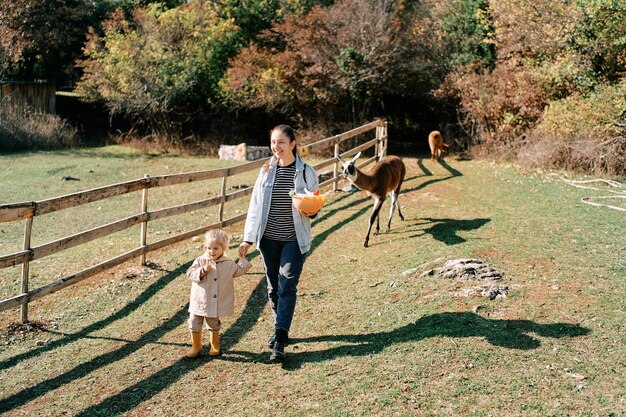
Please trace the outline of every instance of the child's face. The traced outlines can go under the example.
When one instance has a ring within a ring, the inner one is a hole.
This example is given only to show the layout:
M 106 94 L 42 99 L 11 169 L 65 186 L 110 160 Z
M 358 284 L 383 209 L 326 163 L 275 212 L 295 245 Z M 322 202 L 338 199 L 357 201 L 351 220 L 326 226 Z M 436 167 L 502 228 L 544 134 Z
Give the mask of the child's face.
M 225 249 L 222 245 L 222 244 L 214 240 L 213 240 L 206 242 L 206 246 L 207 252 L 210 258 L 214 260 L 218 259 L 219 257 L 223 255 Z

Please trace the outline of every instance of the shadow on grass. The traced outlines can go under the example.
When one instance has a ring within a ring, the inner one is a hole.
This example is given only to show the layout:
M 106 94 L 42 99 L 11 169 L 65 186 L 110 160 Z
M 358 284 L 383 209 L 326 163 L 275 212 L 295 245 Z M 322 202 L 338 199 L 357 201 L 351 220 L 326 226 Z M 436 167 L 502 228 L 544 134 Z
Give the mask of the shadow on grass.
M 431 234 L 435 239 L 450 245 L 462 243 L 467 240 L 457 235 L 458 231 L 466 231 L 478 229 L 491 220 L 489 219 L 455 220 L 456 219 L 437 219 L 427 218 L 423 221 L 434 223 L 434 225 L 424 230 L 422 234 L 409 236 L 416 237 L 425 234 Z M 332 204 L 335 207 L 324 211 L 320 217 L 316 219 L 314 225 L 321 223 L 337 213 L 367 201 L 371 201 L 371 198 L 367 196 L 354 200 L 342 206 L 336 206 L 337 203 L 351 196 L 355 192 L 350 192 L 334 200 Z M 360 216 L 374 206 L 367 205 L 356 213 L 343 221 L 328 231 L 317 234 L 312 243 L 312 248 L 320 244 L 331 233 L 339 227 L 348 223 Z M 407 189 L 403 189 L 400 194 L 419 190 L 431 184 L 464 175 L 451 167 L 442 160 L 438 162 L 447 169 L 452 175 L 427 181 L 415 187 Z M 409 181 L 418 178 L 416 175 L 404 181 Z M 379 243 L 371 242 L 369 246 L 375 246 Z M 374 232 L 373 236 L 384 234 Z M 385 233 L 398 233 L 390 231 Z M 421 158 L 417 163 L 421 163 Z M 433 175 L 428 171 L 428 175 Z
M 362 208 L 355 212 L 350 216 L 341 221 L 332 227 L 324 231 L 315 234 L 312 240 L 311 245 L 311 249 L 307 255 L 308 256 L 330 235 L 345 225 L 348 224 L 357 218 L 369 211 L 371 207 L 369 205 Z M 353 205 L 360 203 L 362 201 L 356 201 L 348 205 L 343 208 L 344 209 Z
M 118 349 L 105 353 L 58 376 L 39 383 L 6 398 L 0 401 L 0 413 L 5 412 L 25 404 L 61 386 L 81 378 L 98 369 L 123 359 L 148 344 L 153 342 L 186 322 L 188 314 L 186 305 L 165 322 L 143 335 L 137 340 L 126 344 Z M 90 407 L 78 415 L 90 416 L 97 415 L 114 415 L 128 411 L 145 400 L 151 397 L 193 370 L 207 363 L 203 360 L 190 360 L 182 359 L 145 379 L 125 389 L 117 395 L 110 397 L 99 404 Z M 259 283 L 249 298 L 243 313 L 237 320 L 223 335 L 223 345 L 225 350 L 255 325 L 267 301 L 264 277 Z M 188 269 L 189 263 L 176 270 Z M 74 341 L 79 337 L 72 335 Z
M 321 362 L 345 356 L 365 356 L 378 353 L 390 346 L 399 343 L 422 340 L 433 337 L 447 337 L 454 338 L 477 337 L 482 338 L 492 345 L 509 349 L 527 350 L 539 348 L 541 342 L 530 333 L 543 337 L 559 338 L 583 336 L 588 334 L 590 330 L 577 324 L 563 323 L 542 324 L 527 320 L 500 320 L 488 319 L 470 312 L 444 312 L 423 317 L 415 322 L 391 331 L 358 335 L 331 335 L 307 338 L 294 338 L 290 344 L 305 343 L 338 342 L 347 344 L 329 349 L 311 352 L 294 352 L 292 348 L 283 367 L 288 370 L 295 370 L 307 363 Z
M 443 167 L 454 177 L 462 176 L 463 174 L 459 171 L 455 169 L 448 165 L 444 159 L 440 159 L 439 158 L 438 163 Z
M 96 370 L 125 358 L 149 343 L 153 343 L 170 331 L 182 325 L 186 320 L 188 315 L 186 306 L 164 323 L 141 336 L 137 341 L 132 341 L 117 349 L 99 356 L 58 376 L 36 384 L 0 401 L 0 413 L 25 404 L 61 386 L 83 377 Z M 130 386 L 118 393 L 82 411 L 76 416 L 117 415 L 125 413 L 168 387 L 195 369 L 206 364 L 206 360 L 189 360 L 182 358 L 173 364 Z M 248 299 L 242 314 L 221 336 L 222 346 L 226 352 L 255 326 L 267 302 L 267 289 L 264 276 L 259 282 Z M 114 321 L 127 315 L 148 299 L 174 277 L 184 274 L 190 262 L 165 275 L 154 284 L 126 308 L 103 321 L 94 324 L 77 333 L 59 340 L 54 345 L 45 347 L 45 352 L 81 338 L 88 337 L 89 333 L 106 326 Z M 365 207 L 322 233 L 317 234 L 312 243 L 311 252 L 329 235 L 365 212 L 370 208 Z M 42 350 L 28 352 L 18 359 L 13 357 L 14 365 L 17 361 L 41 354 Z M 355 200 L 342 208 L 361 203 Z M 269 355 L 258 354 L 258 361 Z
M 418 226 L 425 224 L 434 223 L 433 226 L 423 229 L 418 229 L 419 233 L 406 236 L 407 232 L 410 233 L 416 232 L 409 227 L 398 227 L 387 232 L 382 232 L 379 234 L 374 233 L 375 236 L 394 235 L 399 235 L 394 238 L 380 239 L 370 243 L 370 247 L 387 244 L 390 242 L 402 239 L 413 238 L 423 236 L 429 233 L 435 239 L 449 245 L 453 245 L 466 242 L 466 239 L 457 234 L 461 231 L 469 231 L 478 229 L 492 220 L 487 218 L 483 219 L 470 219 L 466 220 L 426 218 L 413 224 L 413 226 Z
M 316 226 L 325 221 L 329 219 L 334 215 L 352 207 L 360 204 L 366 201 L 372 199 L 359 191 L 355 191 L 353 192 L 342 192 L 343 194 L 333 199 L 332 203 L 327 207 L 323 208 L 319 216 L 312 221 L 312 226 Z M 356 194 L 361 194 L 362 197 L 349 202 L 346 204 L 339 206 L 340 202 Z
M 446 244 L 447 245 L 453 245 L 462 243 L 467 240 L 458 235 L 458 232 L 463 231 L 469 231 L 479 229 L 491 220 L 487 218 L 483 218 L 467 220 L 445 219 L 440 219 L 426 218 L 422 220 L 435 224 L 434 225 L 423 230 L 424 234 L 429 234 L 433 236 L 433 238 Z
M 132 354 L 147 344 L 154 343 L 160 338 L 184 323 L 188 315 L 186 305 L 164 323 L 142 335 L 138 340 L 129 342 L 118 349 L 105 353 L 62 374 L 31 386 L 0 401 L 0 413 L 21 406 L 62 386 L 77 380 L 96 370 L 125 358 Z M 190 372 L 204 365 L 207 361 L 182 359 L 98 403 L 91 406 L 79 413 L 78 416 L 106 415 L 111 416 L 125 413 L 162 391 Z M 0 363 L 3 368 L 13 366 L 22 361 L 42 354 L 82 338 L 88 338 L 90 333 L 103 328 L 120 319 L 124 318 L 134 311 L 176 277 L 184 274 L 191 263 L 187 263 L 168 273 L 151 285 L 131 303 L 106 319 L 93 324 L 78 332 Z M 222 346 L 227 351 L 255 326 L 267 302 L 267 290 L 264 276 L 259 282 L 248 299 L 242 314 L 222 335 Z M 366 205 L 348 217 L 324 231 L 316 234 L 312 243 L 311 253 L 331 234 L 360 216 L 370 209 L 370 205 Z M 329 210 L 316 220 L 316 224 L 328 219 L 338 212 L 359 204 L 370 198 L 366 197 Z M 297 355 L 288 363 L 299 364 L 304 363 L 308 358 Z M 255 354 L 255 360 L 261 362 L 268 354 Z M 352 343 L 360 343 L 362 336 L 348 336 L 358 340 Z M 347 194 L 334 201 L 335 204 L 351 195 Z M 394 334 L 381 334 L 381 337 L 394 337 Z M 322 341 L 327 337 L 323 337 L 318 340 Z M 426 185 L 422 184 L 418 189 Z
M 423 162 L 423 160 L 422 158 L 418 158 L 417 163 L 420 169 L 421 169 L 425 176 L 431 176 L 433 175 L 431 171 L 427 169 Z
M 103 401 L 87 408 L 74 416 L 89 417 L 99 415 L 116 416 L 127 412 L 144 402 L 176 382 L 190 372 L 207 364 L 206 357 L 191 359 L 182 358 L 171 365 L 132 385 L 127 387 L 117 394 L 109 397 Z M 255 326 L 267 302 L 267 291 L 264 277 L 257 285 L 248 299 L 242 314 L 221 336 L 222 348 L 226 351 Z M 187 312 L 185 307 L 181 320 L 186 320 Z M 181 313 L 180 311 L 175 317 Z
M 182 324 L 187 319 L 187 306 L 178 311 L 175 315 L 163 323 L 158 327 L 144 334 L 137 340 L 126 344 L 119 348 L 101 355 L 87 362 L 81 364 L 53 378 L 38 383 L 6 398 L 0 401 L 0 413 L 5 412 L 22 405 L 48 393 L 49 392 L 83 377 L 100 368 L 116 362 L 130 355 L 152 341 L 157 340 L 164 335 Z
M 464 176 L 461 172 L 451 167 L 443 158 L 436 161 L 451 174 L 451 178 L 452 177 Z M 425 176 L 433 176 L 433 174 L 425 165 L 422 158 L 420 158 L 416 161 L 418 166 L 422 171 Z
M 151 284 L 140 294 L 136 298 L 114 314 L 100 321 L 94 323 L 73 334 L 67 334 L 63 337 L 54 341 L 50 342 L 43 346 L 38 347 L 0 362 L 0 369 L 6 369 L 16 365 L 22 361 L 38 356 L 83 338 L 87 337 L 91 333 L 100 330 L 121 319 L 125 318 L 140 307 L 169 283 L 182 274 L 190 267 L 191 261 L 164 275 Z
M 428 180 L 414 187 L 401 189 L 400 196 L 405 193 L 420 190 L 432 184 L 452 179 L 456 177 L 464 176 L 461 172 L 451 167 L 443 161 L 439 161 L 440 164 L 450 172 L 450 176 L 441 177 Z M 430 176 L 434 175 L 425 167 L 421 168 L 425 173 L 425 175 Z M 420 167 L 424 164 L 419 161 Z M 416 177 L 412 177 L 411 179 L 418 178 Z

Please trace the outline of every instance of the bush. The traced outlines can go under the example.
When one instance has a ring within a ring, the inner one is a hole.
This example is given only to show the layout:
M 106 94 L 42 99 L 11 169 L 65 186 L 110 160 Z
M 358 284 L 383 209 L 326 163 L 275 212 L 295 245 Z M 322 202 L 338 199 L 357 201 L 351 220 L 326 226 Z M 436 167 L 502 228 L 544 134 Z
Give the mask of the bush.
M 528 129 L 534 125 L 541 116 L 547 98 L 544 89 L 533 71 L 514 60 L 510 60 L 501 63 L 496 69 L 491 72 L 483 70 L 476 72 L 457 72 L 449 74 L 445 82 L 437 94 L 444 97 L 456 96 L 459 100 L 459 109 L 465 119 L 461 121 L 482 146 L 488 148 L 507 147 Z
M 620 83 L 600 88 L 597 92 L 586 96 L 575 94 L 565 99 L 549 103 L 540 122 L 528 135 L 525 146 L 519 153 L 520 159 L 532 166 L 540 166 L 565 169 L 590 173 L 624 176 L 626 168 L 626 79 Z
M 570 47 L 587 60 L 598 78 L 608 80 L 612 82 L 618 80 L 626 74 L 626 40 L 624 36 L 626 32 L 626 3 L 622 0 L 578 0 L 578 7 L 582 16 L 570 39 Z
M 50 148 L 75 146 L 78 142 L 78 137 L 76 128 L 72 127 L 63 119 L 58 116 L 44 113 L 36 112 L 30 109 L 26 109 L 21 113 L 16 111 L 9 106 L 7 106 L 0 111 L 0 151 L 8 151 L 21 150 L 35 148 Z

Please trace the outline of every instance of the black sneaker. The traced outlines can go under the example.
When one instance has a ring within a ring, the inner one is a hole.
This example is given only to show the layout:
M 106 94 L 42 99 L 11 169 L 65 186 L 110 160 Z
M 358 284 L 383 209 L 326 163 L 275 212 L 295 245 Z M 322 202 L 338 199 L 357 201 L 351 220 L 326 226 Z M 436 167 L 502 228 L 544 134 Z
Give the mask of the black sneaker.
M 267 343 L 267 345 L 269 349 L 273 349 L 276 339 L 276 333 L 274 333 L 269 339 Z M 285 339 L 285 343 L 284 344 L 285 346 L 288 345 L 288 335 Z
M 274 363 L 280 363 L 284 362 L 285 358 L 285 350 L 284 352 L 285 345 L 280 342 L 275 342 L 270 357 L 270 361 Z
M 276 329 L 272 351 L 270 358 L 270 361 L 274 363 L 280 363 L 284 362 L 286 356 L 284 351 L 287 340 L 287 331 L 283 329 Z

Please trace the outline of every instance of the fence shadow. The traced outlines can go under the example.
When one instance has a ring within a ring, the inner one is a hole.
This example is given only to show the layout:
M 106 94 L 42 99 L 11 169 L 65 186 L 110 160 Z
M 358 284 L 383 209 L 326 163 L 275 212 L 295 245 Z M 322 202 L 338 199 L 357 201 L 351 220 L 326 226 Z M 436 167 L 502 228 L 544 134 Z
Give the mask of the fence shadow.
M 77 415 L 86 417 L 106 413 L 110 415 L 117 415 L 128 411 L 157 394 L 180 379 L 189 372 L 205 364 L 204 361 L 191 361 L 182 359 L 143 380 L 136 383 L 117 394 L 108 398 L 100 403 L 87 408 Z M 242 314 L 221 336 L 222 346 L 230 354 L 217 360 L 227 360 L 238 361 L 229 348 L 234 345 L 255 326 L 267 302 L 267 288 L 264 276 L 257 285 L 248 299 Z M 313 240 L 310 254 L 314 251 L 325 238 L 369 209 L 369 207 L 365 207 L 346 219 L 323 232 L 317 234 Z M 268 356 L 267 352 L 254 355 L 254 362 L 264 362 Z M 360 201 L 354 201 L 341 208 L 334 209 L 325 215 L 329 216 L 335 212 L 360 203 Z
M 433 337 L 444 337 L 455 338 L 478 337 L 495 346 L 508 349 L 529 350 L 539 348 L 541 341 L 532 335 L 555 338 L 586 336 L 591 330 L 576 324 L 564 323 L 541 324 L 528 320 L 505 320 L 489 319 L 470 312 L 445 312 L 425 316 L 415 322 L 387 332 L 352 335 L 332 335 L 293 339 L 293 344 L 302 343 L 343 342 L 344 345 L 323 350 L 308 352 L 296 351 L 290 352 L 289 359 L 284 365 L 284 369 L 295 370 L 307 363 L 316 363 L 347 356 L 365 356 L 378 353 L 394 344 L 412 341 L 418 341 Z
M 89 334 L 100 330 L 121 319 L 125 318 L 156 294 L 169 283 L 182 274 L 190 267 L 191 261 L 171 271 L 169 271 L 150 285 L 132 301 L 115 313 L 104 319 L 90 325 L 75 333 L 65 335 L 61 338 L 54 341 L 50 342 L 43 346 L 34 348 L 28 351 L 0 362 L 0 369 L 6 369 L 14 366 L 23 361 L 43 354 L 73 342 L 80 339 L 88 337 Z
M 182 358 L 169 366 L 134 384 L 127 387 L 117 394 L 109 397 L 97 404 L 93 405 L 79 413 L 74 417 L 91 417 L 95 415 L 102 415 L 113 416 L 122 414 L 131 410 L 176 382 L 193 370 L 206 365 L 206 361 L 201 359 L 193 360 Z M 221 343 L 225 350 L 237 343 L 241 337 L 251 330 L 256 324 L 267 302 L 267 291 L 264 276 L 259 282 L 248 299 L 242 314 L 237 319 L 226 331 L 221 334 Z M 182 320 L 186 320 L 187 312 L 185 308 Z
M 187 305 L 173 316 L 159 326 L 142 335 L 138 340 L 129 341 L 123 340 L 126 344 L 120 348 L 99 356 L 72 369 L 56 377 L 38 383 L 4 399 L 0 400 L 0 413 L 7 411 L 31 401 L 63 385 L 85 376 L 102 367 L 118 361 L 130 355 L 147 344 L 154 343 L 168 332 L 175 329 L 186 321 L 188 314 Z M 4 369 L 16 365 L 21 361 L 35 357 L 83 338 L 92 338 L 91 333 L 104 328 L 118 320 L 125 318 L 153 296 L 174 279 L 184 275 L 192 262 L 188 262 L 169 272 L 153 283 L 134 300 L 114 314 L 105 319 L 92 324 L 77 332 L 42 346 L 0 362 L 0 366 Z M 258 303 L 258 298 L 256 290 L 249 298 L 248 303 L 253 302 L 260 305 L 261 312 L 265 303 Z M 247 316 L 254 313 L 254 308 L 247 307 L 241 318 L 245 320 Z M 248 258 L 251 259 L 258 255 L 258 251 L 254 251 Z M 251 322 L 256 322 L 257 317 Z M 264 284 L 264 280 L 259 284 Z M 224 346 L 228 346 L 227 341 Z
M 81 378 L 98 369 L 116 362 L 130 355 L 144 346 L 157 340 L 169 332 L 184 324 L 188 318 L 187 304 L 170 318 L 157 327 L 142 335 L 138 340 L 127 343 L 118 349 L 108 352 L 80 365 L 58 376 L 36 384 L 4 399 L 0 400 L 0 414 L 25 404 L 63 385 Z M 139 383 L 127 388 L 120 393 L 100 403 L 89 408 L 79 415 L 91 416 L 96 415 L 111 415 L 128 411 L 146 399 L 157 393 L 179 379 L 190 371 L 207 363 L 201 360 L 186 360 L 183 358 L 163 370 L 156 373 Z M 222 336 L 222 344 L 226 348 L 232 345 L 255 325 L 267 301 L 265 279 L 263 278 L 249 297 L 243 313 L 237 320 Z M 56 345 L 57 347 L 75 340 L 94 330 L 112 322 L 111 320 L 104 320 L 91 326 L 80 332 L 64 338 L 64 343 Z M 182 273 L 191 265 L 188 263 L 176 269 Z M 149 391 L 152 395 L 138 396 L 138 391 Z M 119 316 L 119 312 L 113 316 Z
M 408 188 L 402 188 L 400 194 L 401 195 L 408 192 L 417 191 L 422 189 L 430 185 L 440 182 L 452 179 L 456 177 L 463 176 L 463 174 L 455 169 L 446 164 L 451 175 L 443 177 L 440 177 L 428 180 L 414 187 Z M 417 178 L 418 177 L 413 177 L 409 179 Z M 431 174 L 427 176 L 432 176 L 432 172 Z
M 187 305 L 158 327 L 146 333 L 136 341 L 129 342 L 120 348 L 97 357 L 58 376 L 39 383 L 21 391 L 0 401 L 0 413 L 27 403 L 63 385 L 83 377 L 96 370 L 127 357 L 147 344 L 152 343 L 184 323 L 187 317 Z M 130 386 L 118 393 L 82 411 L 78 416 L 107 415 L 118 415 L 128 411 L 165 389 L 191 371 L 207 363 L 202 360 L 188 360 L 182 358 L 173 364 Z M 127 315 L 148 299 L 173 278 L 184 273 L 191 263 L 187 263 L 161 278 L 132 303 L 109 318 L 87 327 L 80 332 L 70 335 L 35 352 L 28 352 L 20 358 L 13 358 L 14 363 L 43 353 L 83 337 L 88 337 L 89 333 L 104 327 Z M 221 336 L 222 345 L 226 352 L 255 326 L 267 302 L 267 288 L 264 276 L 252 292 L 241 315 Z M 338 230 L 345 224 L 362 215 L 370 207 L 364 207 L 339 223 L 316 235 L 313 240 L 311 252 L 332 233 Z M 350 202 L 346 205 L 334 209 L 325 214 L 326 218 L 344 209 L 361 203 L 364 199 Z M 268 354 L 257 354 L 257 359 L 260 363 Z
M 311 250 L 307 256 L 308 256 L 330 235 L 334 232 L 338 230 L 343 226 L 362 216 L 364 214 L 372 208 L 368 204 L 341 221 L 340 222 L 326 230 L 321 232 L 315 233 L 311 243 Z M 341 208 L 337 208 L 336 211 L 340 211 L 355 205 L 362 203 L 365 199 L 357 200 Z
M 450 173 L 452 177 L 463 176 L 461 172 L 452 167 L 442 158 L 436 161 L 438 163 Z M 433 173 L 425 166 L 423 158 L 418 158 L 416 163 L 425 176 L 433 176 Z
M 77 366 L 72 369 L 54 377 L 31 386 L 0 401 L 0 413 L 5 412 L 25 404 L 58 388 L 63 385 L 70 383 L 89 374 L 98 369 L 118 361 L 130 355 L 152 341 L 157 340 L 164 335 L 182 324 L 187 319 L 187 306 L 179 310 L 176 314 L 158 326 L 142 335 L 138 340 L 128 343 L 119 348 L 101 355 Z
M 331 204 L 332 208 L 328 207 L 324 207 L 321 212 L 319 216 L 312 221 L 312 226 L 316 226 L 325 221 L 329 219 L 334 215 L 345 210 L 358 205 L 370 199 L 370 197 L 368 197 L 363 193 L 359 190 L 360 191 L 348 192 L 342 192 L 343 194 L 333 199 Z M 353 200 L 342 206 L 338 206 L 338 202 L 339 203 L 357 193 L 360 193 L 363 197 Z

